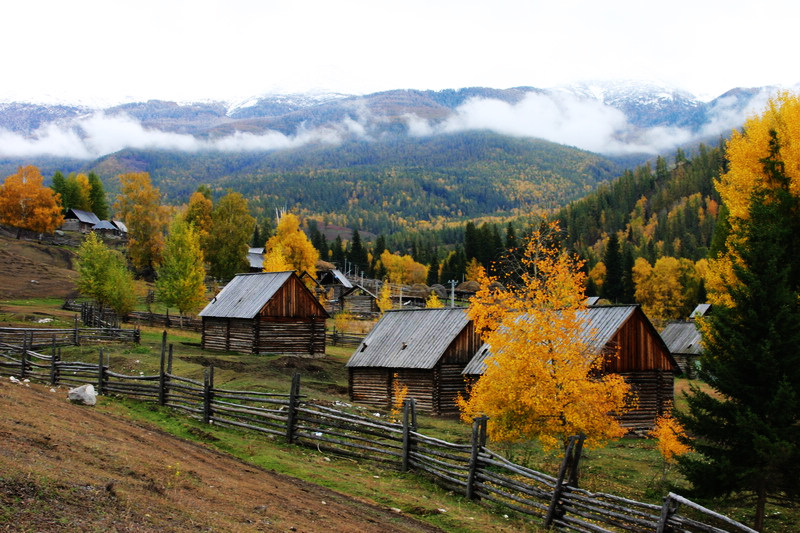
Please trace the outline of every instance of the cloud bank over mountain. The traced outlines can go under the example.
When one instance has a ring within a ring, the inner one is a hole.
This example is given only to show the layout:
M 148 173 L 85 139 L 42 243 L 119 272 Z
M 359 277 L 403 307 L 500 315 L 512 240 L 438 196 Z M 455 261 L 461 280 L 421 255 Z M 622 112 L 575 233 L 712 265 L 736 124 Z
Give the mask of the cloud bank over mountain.
M 381 108 L 365 98 L 337 103 L 326 102 L 317 116 L 307 109 L 292 109 L 284 115 L 291 118 L 280 128 L 267 120 L 278 120 L 275 116 L 255 117 L 263 123 L 229 119 L 226 130 L 191 131 L 175 118 L 166 127 L 157 121 L 142 120 L 124 111 L 92 111 L 46 123 L 31 131 L 14 130 L 0 122 L 0 156 L 10 158 L 46 156 L 93 159 L 127 148 L 187 152 L 215 151 L 224 152 L 256 152 L 297 148 L 312 144 L 334 145 L 353 138 L 372 140 L 399 133 L 390 125 L 400 124 L 408 135 L 419 137 L 483 130 L 521 138 L 538 138 L 606 155 L 645 154 L 663 153 L 696 140 L 723 135 L 742 125 L 747 117 L 763 109 L 770 93 L 769 89 L 753 90 L 744 96 L 734 92 L 703 105 L 693 102 L 676 102 L 676 96 L 665 93 L 635 94 L 625 98 L 607 93 L 588 94 L 584 92 L 531 90 L 516 98 L 474 96 L 448 108 L 441 105 L 432 113 L 409 105 L 406 110 L 400 106 Z M 647 109 L 649 124 L 631 114 L 637 106 Z M 683 115 L 677 116 L 675 110 L 680 104 Z M 310 118 L 295 116 L 305 111 Z M 197 120 L 196 116 L 189 116 L 186 121 Z

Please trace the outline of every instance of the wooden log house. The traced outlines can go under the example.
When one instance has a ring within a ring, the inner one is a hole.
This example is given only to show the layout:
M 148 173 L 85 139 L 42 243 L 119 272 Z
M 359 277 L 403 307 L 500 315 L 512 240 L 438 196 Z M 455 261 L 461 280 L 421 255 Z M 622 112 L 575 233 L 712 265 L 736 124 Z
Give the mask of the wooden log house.
M 393 405 L 403 387 L 407 387 L 407 398 L 414 398 L 418 409 L 437 415 L 457 414 L 456 396 L 465 392 L 465 382 L 461 372 L 481 346 L 482 342 L 464 308 L 440 308 L 436 309 L 416 309 L 387 311 L 353 354 L 347 364 L 349 379 L 350 401 L 388 408 Z
M 613 373 L 622 375 L 638 398 L 636 407 L 620 417 L 621 425 L 632 432 L 652 430 L 656 418 L 671 409 L 674 393 L 674 376 L 679 370 L 678 366 L 660 335 L 638 305 L 609 305 L 605 306 L 588 306 L 582 316 L 582 329 L 580 335 L 589 345 L 594 353 L 607 356 L 603 369 L 603 373 Z M 491 356 L 490 347 L 484 346 L 462 372 L 470 380 L 478 379 L 485 371 L 487 358 Z
M 204 349 L 245 353 L 263 354 L 267 353 L 320 356 L 325 353 L 325 321 L 328 316 L 324 308 L 294 272 L 257 273 L 237 274 L 199 314 L 202 319 L 202 345 Z
M 680 369 L 680 371 L 690 378 L 695 378 L 695 362 L 702 352 L 702 341 L 701 334 L 694 319 L 685 321 L 673 321 L 669 322 L 661 333 L 661 336 Z

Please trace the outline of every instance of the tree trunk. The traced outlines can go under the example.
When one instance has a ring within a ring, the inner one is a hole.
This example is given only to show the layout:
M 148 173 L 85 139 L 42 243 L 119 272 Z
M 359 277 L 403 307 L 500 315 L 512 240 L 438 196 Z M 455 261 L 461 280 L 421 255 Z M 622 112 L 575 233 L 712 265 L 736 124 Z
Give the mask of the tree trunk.
M 763 531 L 765 514 L 766 494 L 766 489 L 762 482 L 757 491 L 757 500 L 755 517 L 754 522 L 754 529 L 759 532 Z

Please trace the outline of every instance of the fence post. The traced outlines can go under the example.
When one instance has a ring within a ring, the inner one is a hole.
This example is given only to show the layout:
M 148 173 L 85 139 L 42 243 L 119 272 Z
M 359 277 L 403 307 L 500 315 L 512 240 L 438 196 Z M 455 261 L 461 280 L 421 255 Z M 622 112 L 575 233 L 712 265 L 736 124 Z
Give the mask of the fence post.
M 23 332 L 21 355 L 20 362 L 21 360 L 21 367 L 20 372 L 21 378 L 25 378 L 27 374 L 27 333 Z
M 98 377 L 98 381 L 97 394 L 104 394 L 104 383 L 106 378 L 105 374 L 104 359 L 104 352 L 102 347 L 99 352 Z
M 553 490 L 553 494 L 545 520 L 545 527 L 550 527 L 557 516 L 559 517 L 563 515 L 563 510 L 559 508 L 559 501 L 563 491 L 564 479 L 571 460 L 572 451 L 573 451 L 577 437 L 574 436 L 569 438 L 556 483 Z
M 50 385 L 56 385 L 57 381 L 57 366 L 56 364 L 58 360 L 57 350 L 56 343 L 56 337 L 54 334 L 52 341 L 52 354 L 51 358 L 50 379 Z
M 669 494 L 664 498 L 664 502 L 662 507 L 659 521 L 656 532 L 659 533 L 665 533 L 672 530 L 666 526 L 671 515 L 675 513 L 680 503 L 671 499 L 671 494 Z
M 80 345 L 79 337 L 78 324 L 78 315 L 75 315 L 74 322 L 74 330 L 73 343 L 76 347 Z
M 466 497 L 469 499 L 475 499 L 474 488 L 475 480 L 478 468 L 478 456 L 481 449 L 485 446 L 486 440 L 486 430 L 488 418 L 486 415 L 474 418 L 472 430 L 472 447 L 466 489 Z
M 210 425 L 212 416 L 213 416 L 211 403 L 213 398 L 214 374 L 214 368 L 213 365 L 206 368 L 204 374 L 203 403 L 203 422 Z
M 158 397 L 159 405 L 164 406 L 166 402 L 166 397 L 165 382 L 166 378 L 165 373 L 166 345 L 166 338 L 167 334 L 165 329 L 162 336 L 161 353 L 160 361 L 159 384 L 159 395 Z
M 287 428 L 286 437 L 289 444 L 294 443 L 294 436 L 296 421 L 296 411 L 299 400 L 300 380 L 300 373 L 295 373 L 292 378 L 292 380 L 289 397 L 289 404 L 287 416 Z
M 403 445 L 402 454 L 402 471 L 408 471 L 409 467 L 410 444 L 411 418 L 411 399 L 405 399 L 403 405 L 403 436 L 402 447 Z

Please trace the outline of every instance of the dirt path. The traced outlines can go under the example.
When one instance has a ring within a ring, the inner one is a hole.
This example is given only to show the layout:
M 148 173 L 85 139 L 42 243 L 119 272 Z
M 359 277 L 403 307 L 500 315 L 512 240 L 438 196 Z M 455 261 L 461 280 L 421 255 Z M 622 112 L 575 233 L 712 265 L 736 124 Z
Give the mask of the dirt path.
M 135 424 L 93 408 L 69 404 L 64 388 L 52 392 L 47 386 L 14 384 L 4 377 L 0 379 L 0 531 L 58 531 L 65 530 L 134 532 L 145 531 L 282 531 L 395 532 L 440 531 L 428 525 L 380 507 L 290 477 L 266 471 L 147 426 Z

